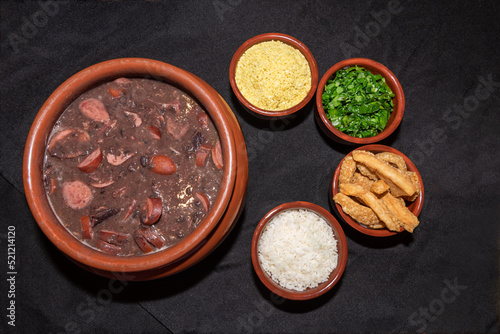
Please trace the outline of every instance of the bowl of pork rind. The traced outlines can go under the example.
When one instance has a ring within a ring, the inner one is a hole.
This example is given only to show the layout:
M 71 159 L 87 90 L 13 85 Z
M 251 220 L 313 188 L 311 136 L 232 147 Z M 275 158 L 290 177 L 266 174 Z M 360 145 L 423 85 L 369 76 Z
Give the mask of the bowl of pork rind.
M 352 151 L 344 157 L 335 170 L 330 187 L 330 201 L 344 221 L 354 229 L 364 234 L 376 237 L 387 237 L 396 235 L 402 232 L 414 233 L 420 223 L 418 217 L 422 209 L 424 197 L 424 188 L 421 175 L 411 160 L 401 152 L 389 146 L 374 144 L 360 147 Z

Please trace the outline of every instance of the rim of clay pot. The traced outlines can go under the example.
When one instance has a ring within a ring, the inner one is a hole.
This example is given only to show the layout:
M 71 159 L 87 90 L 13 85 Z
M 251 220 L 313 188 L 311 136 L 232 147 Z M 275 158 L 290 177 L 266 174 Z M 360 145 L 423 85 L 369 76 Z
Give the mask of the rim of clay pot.
M 217 225 L 225 211 L 233 192 L 236 169 L 236 147 L 230 125 L 221 106 L 214 95 L 198 77 L 182 69 L 160 61 L 142 58 L 122 58 L 105 61 L 88 67 L 69 78 L 54 91 L 42 106 L 33 123 L 26 142 L 23 164 L 23 173 L 25 194 L 33 216 L 44 233 L 58 249 L 75 260 L 93 268 L 116 272 L 126 272 L 148 270 L 167 265 L 181 258 L 197 247 L 211 232 Z M 89 89 L 99 84 L 124 76 L 129 77 L 143 77 L 164 81 L 184 90 L 199 102 L 211 117 L 219 133 L 224 159 L 223 175 L 220 191 L 214 205 L 200 225 L 182 241 L 166 249 L 154 253 L 135 256 L 113 256 L 89 247 L 75 237 L 62 225 L 54 214 L 47 200 L 42 179 L 42 168 L 46 145 L 53 126 L 61 114 L 72 101 Z

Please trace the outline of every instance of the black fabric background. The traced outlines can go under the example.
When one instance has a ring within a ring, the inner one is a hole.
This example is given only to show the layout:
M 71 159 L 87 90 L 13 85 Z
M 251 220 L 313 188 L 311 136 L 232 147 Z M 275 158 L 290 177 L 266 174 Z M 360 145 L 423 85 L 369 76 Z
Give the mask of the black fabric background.
M 4 333 L 171 333 L 192 332 L 215 333 L 378 333 L 425 332 L 499 333 L 499 206 L 500 56 L 500 7 L 498 1 L 370 1 L 366 2 L 213 0 L 209 1 L 109 1 L 61 2 L 55 7 L 51 0 L 23 2 L 1 0 L 0 166 L 0 327 Z M 194 73 L 212 85 L 230 105 L 240 123 L 249 149 L 249 182 L 245 209 L 231 234 L 219 248 L 201 263 L 177 275 L 152 282 L 117 282 L 91 274 L 73 264 L 51 244 L 38 227 L 27 206 L 22 181 L 22 155 L 29 128 L 41 105 L 64 80 L 89 65 L 118 57 L 143 57 L 164 61 Z M 309 302 L 285 301 L 271 294 L 259 281 L 252 268 L 250 254 L 251 236 L 261 216 L 280 203 L 298 200 L 310 201 L 330 210 L 327 186 L 340 159 L 353 148 L 333 143 L 320 132 L 310 103 L 302 114 L 281 130 L 271 131 L 269 123 L 255 120 L 240 107 L 229 85 L 228 70 L 232 54 L 247 39 L 264 32 L 279 32 L 295 36 L 309 47 L 318 62 L 320 78 L 329 67 L 346 58 L 358 56 L 378 60 L 394 72 L 402 84 L 406 95 L 406 112 L 398 131 L 382 143 L 400 150 L 414 160 L 425 182 L 425 201 L 416 233 L 389 239 L 365 238 L 342 222 L 348 240 L 349 256 L 344 276 L 338 285 L 325 296 Z M 16 227 L 16 327 L 7 325 L 7 226 Z

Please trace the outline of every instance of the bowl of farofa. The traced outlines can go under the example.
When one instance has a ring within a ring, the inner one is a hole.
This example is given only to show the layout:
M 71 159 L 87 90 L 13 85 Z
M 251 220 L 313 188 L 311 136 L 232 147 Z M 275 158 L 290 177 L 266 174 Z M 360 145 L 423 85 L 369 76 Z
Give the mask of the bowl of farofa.
M 253 235 L 251 253 L 253 266 L 259 278 L 266 287 L 274 293 L 282 297 L 292 300 L 309 300 L 324 294 L 331 289 L 340 279 L 346 266 L 348 249 L 345 235 L 340 225 L 330 212 L 313 203 L 299 201 L 282 204 L 269 211 L 260 221 Z
M 360 147 L 347 154 L 339 164 L 334 173 L 330 187 L 330 202 L 346 223 L 356 230 L 364 234 L 377 237 L 388 237 L 406 231 L 412 234 L 419 224 L 418 216 L 422 209 L 424 197 L 424 188 L 421 175 L 414 164 L 406 155 L 395 149 L 384 145 L 373 144 Z
M 377 142 L 386 138 L 396 130 L 402 120 L 405 108 L 405 97 L 401 84 L 393 72 L 383 65 L 373 60 L 362 58 L 352 58 L 340 62 L 331 67 L 323 76 L 318 85 L 316 96 L 316 119 L 323 132 L 332 139 L 343 144 L 365 145 Z M 355 78 L 361 71 L 367 71 L 359 78 Z
M 262 118 L 279 117 L 292 114 L 303 108 L 312 98 L 316 90 L 319 75 L 316 61 L 312 53 L 302 42 L 291 36 L 278 33 L 266 33 L 254 37 L 248 40 L 239 47 L 232 58 L 229 71 L 230 83 L 234 93 L 242 105 L 254 115 Z

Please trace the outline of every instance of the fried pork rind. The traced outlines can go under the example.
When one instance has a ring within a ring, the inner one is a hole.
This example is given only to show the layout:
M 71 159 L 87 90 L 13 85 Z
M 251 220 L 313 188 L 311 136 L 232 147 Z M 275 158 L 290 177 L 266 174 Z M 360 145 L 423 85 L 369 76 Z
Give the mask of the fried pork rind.
M 409 232 L 413 233 L 414 228 L 419 225 L 419 221 L 417 217 L 397 198 L 393 196 L 389 193 L 385 193 L 381 198 L 381 200 L 387 207 L 392 213 L 399 225 Z
M 357 172 L 353 174 L 353 176 L 350 183 L 355 184 L 360 186 L 366 190 L 370 191 L 371 188 L 374 182 L 374 181 Z
M 391 188 L 391 194 L 393 191 L 394 186 L 399 188 L 404 196 L 413 196 L 417 190 L 410 178 L 402 171 L 381 160 L 377 159 L 373 154 L 366 154 L 366 152 L 359 150 L 353 150 L 352 155 L 354 160 L 363 164 L 374 171 L 380 179 L 384 180 Z
M 372 209 L 382 222 L 386 225 L 389 230 L 394 231 L 400 231 L 401 228 L 399 223 L 396 220 L 394 216 L 384 203 L 377 198 L 376 195 L 371 192 L 366 190 L 359 185 L 351 184 L 340 184 L 339 187 L 340 191 L 346 195 L 351 196 L 358 198 L 365 204 Z
M 404 199 L 410 202 L 412 202 L 417 199 L 420 194 L 421 188 L 420 190 L 420 186 L 419 179 L 417 173 L 409 171 L 406 171 L 405 173 L 410 179 L 416 188 L 417 189 L 416 193 L 412 196 L 404 196 Z
M 342 193 L 337 193 L 333 198 L 335 202 L 341 206 L 343 211 L 352 218 L 359 223 L 370 226 L 370 228 L 384 228 L 385 226 L 380 220 L 376 214 L 369 208 L 365 206 L 360 204 L 353 200 L 348 196 Z
M 352 156 L 347 156 L 344 160 L 341 167 L 339 177 L 339 183 L 350 183 L 353 176 L 356 170 L 356 163 L 353 159 Z
M 370 190 L 374 193 L 378 195 L 380 195 L 387 191 L 390 187 L 382 180 L 378 180 L 373 182 L 370 188 Z
M 378 180 L 379 178 L 374 171 L 373 171 L 361 163 L 357 163 L 357 170 L 363 175 L 374 181 Z
M 382 152 L 375 155 L 377 158 L 381 160 L 389 163 L 396 166 L 399 169 L 403 171 L 407 171 L 407 167 L 405 162 L 403 158 L 399 155 L 394 153 L 388 152 Z

